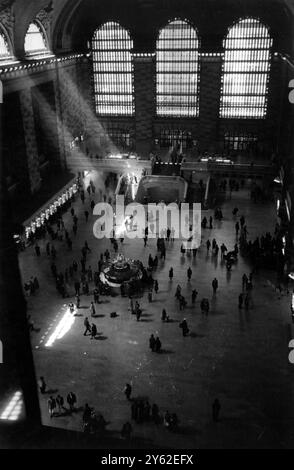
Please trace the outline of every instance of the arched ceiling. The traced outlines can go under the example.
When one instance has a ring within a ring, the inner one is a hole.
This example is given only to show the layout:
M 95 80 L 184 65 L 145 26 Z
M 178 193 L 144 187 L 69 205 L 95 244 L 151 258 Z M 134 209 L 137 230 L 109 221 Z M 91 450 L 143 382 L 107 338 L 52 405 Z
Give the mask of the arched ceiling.
M 138 49 L 153 47 L 150 43 L 150 30 L 157 30 L 172 16 L 182 16 L 186 14 L 189 18 L 193 13 L 200 27 L 208 34 L 218 34 L 223 34 L 223 29 L 238 15 L 255 14 L 262 14 L 276 34 L 285 38 L 286 34 L 289 41 L 294 44 L 294 7 L 294 0 L 0 0 L 0 12 L 12 6 L 15 20 L 14 27 L 14 39 L 15 49 L 18 54 L 22 56 L 24 37 L 29 24 L 36 16 L 40 10 L 47 8 L 50 13 L 51 23 L 51 45 L 54 51 L 63 51 L 75 49 L 82 49 L 98 25 L 109 19 L 116 19 L 130 29 L 135 31 L 138 39 Z

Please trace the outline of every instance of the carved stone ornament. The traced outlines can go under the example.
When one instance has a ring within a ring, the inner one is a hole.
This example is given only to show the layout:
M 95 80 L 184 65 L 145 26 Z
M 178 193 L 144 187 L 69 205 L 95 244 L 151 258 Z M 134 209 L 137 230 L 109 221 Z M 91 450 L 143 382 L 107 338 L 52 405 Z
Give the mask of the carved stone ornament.
M 1 25 L 5 28 L 8 33 L 10 37 L 12 40 L 15 21 L 15 17 L 12 6 L 9 6 L 3 9 L 2 10 L 0 5 L 0 21 Z
M 53 9 L 54 11 L 53 5 L 53 1 L 51 1 L 46 7 L 39 11 L 39 12 L 36 16 L 36 20 L 37 20 L 41 23 L 45 30 L 48 36 L 49 33 L 50 34 L 51 27 L 53 15 Z

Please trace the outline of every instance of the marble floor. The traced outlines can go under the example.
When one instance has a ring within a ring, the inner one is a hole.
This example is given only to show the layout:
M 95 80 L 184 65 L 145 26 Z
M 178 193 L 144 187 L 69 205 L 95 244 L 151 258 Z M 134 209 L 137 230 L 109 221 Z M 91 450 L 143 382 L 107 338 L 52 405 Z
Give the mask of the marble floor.
M 102 297 L 95 321 L 101 339 L 93 341 L 84 336 L 84 318 L 89 315 L 90 297 L 82 297 L 80 312 L 61 339 L 57 339 L 49 348 L 45 345 L 66 312 L 67 305 L 74 297 L 64 300 L 57 294 L 45 250 L 45 242 L 40 243 L 42 254 L 38 259 L 32 246 L 20 255 L 20 267 L 24 283 L 33 275 L 39 277 L 40 291 L 28 299 L 28 310 L 40 331 L 31 334 L 37 376 L 44 376 L 49 388 L 65 396 L 73 390 L 78 398 L 78 407 L 87 403 L 103 414 L 108 423 L 107 429 L 114 432 L 120 430 L 124 422 L 131 419 L 130 406 L 123 392 L 126 381 L 132 384 L 134 397 L 147 397 L 150 403 L 157 403 L 162 414 L 167 410 L 177 413 L 180 421 L 180 432 L 172 433 L 160 426 L 149 423 L 139 424 L 132 423 L 134 435 L 145 439 L 147 443 L 172 448 L 289 448 L 294 447 L 294 366 L 288 362 L 288 343 L 291 335 L 290 296 L 285 293 L 280 299 L 274 288 L 275 273 L 262 271 L 254 278 L 253 307 L 248 311 L 238 310 L 238 296 L 241 291 L 242 275 L 250 272 L 250 266 L 241 256 L 229 275 L 221 259 L 215 260 L 206 254 L 205 240 L 215 237 L 220 245 L 223 241 L 230 249 L 235 244 L 235 232 L 231 209 L 237 205 L 246 218 L 250 238 L 272 230 L 275 223 L 275 212 L 272 204 L 254 204 L 250 202 L 248 192 L 242 190 L 222 205 L 224 220 L 211 230 L 202 230 L 203 244 L 195 260 L 180 254 L 180 240 L 168 246 L 165 263 L 160 261 L 154 276 L 159 282 L 159 291 L 151 305 L 146 294 L 139 301 L 143 309 L 142 319 L 138 323 L 128 310 L 128 299 L 119 297 Z M 71 253 L 63 242 L 56 242 L 58 271 L 64 271 L 75 257 L 79 263 L 82 245 L 87 240 L 92 251 L 88 263 L 95 270 L 100 254 L 111 246 L 108 240 L 100 241 L 94 238 L 92 230 L 95 219 L 92 215 L 86 225 L 84 218 L 84 207 L 79 199 L 74 205 L 79 218 L 79 230 Z M 82 429 L 82 413 L 78 412 L 71 415 L 49 418 L 46 395 L 40 397 L 43 424 L 76 431 Z M 151 239 L 145 249 L 142 240 L 126 240 L 121 250 L 126 256 L 141 260 L 146 264 L 150 253 L 156 254 L 156 241 Z M 148 340 L 151 332 L 160 337 L 163 349 L 162 355 L 150 352 Z M 174 295 L 178 282 L 188 300 L 188 306 L 184 312 L 180 311 Z M 221 402 L 220 422 L 212 422 L 211 406 L 216 396 Z M 211 300 L 211 311 L 208 317 L 202 317 L 199 302 L 204 296 Z M 192 334 L 183 338 L 178 323 L 186 316 Z M 103 186 L 104 174 L 90 174 L 97 188 Z M 166 309 L 173 322 L 163 324 L 160 319 L 162 308 Z M 218 278 L 219 290 L 213 298 L 211 283 L 214 277 Z M 191 304 L 191 292 L 194 287 L 199 293 L 195 308 Z M 63 217 L 68 231 L 73 230 L 70 213 Z M 192 280 L 188 284 L 186 272 L 190 265 L 193 271 Z M 167 274 L 173 265 L 175 278 L 170 282 Z M 109 318 L 112 311 L 117 311 L 118 318 Z

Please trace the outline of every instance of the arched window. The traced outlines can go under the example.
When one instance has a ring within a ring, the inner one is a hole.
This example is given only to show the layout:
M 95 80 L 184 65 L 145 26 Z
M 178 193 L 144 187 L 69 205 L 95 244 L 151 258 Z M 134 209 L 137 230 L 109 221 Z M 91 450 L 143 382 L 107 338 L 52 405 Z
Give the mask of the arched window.
M 47 41 L 42 27 L 36 21 L 30 24 L 25 37 L 25 51 L 27 55 L 32 55 L 46 53 L 48 52 Z
M 163 116 L 173 116 L 194 117 L 198 115 L 198 91 L 199 69 L 198 65 L 199 43 L 197 32 L 188 22 L 180 20 L 174 20 L 161 30 L 157 42 L 157 64 L 156 68 L 157 84 L 157 114 Z
M 0 30 L 0 60 L 6 59 L 10 57 L 12 57 L 12 55 L 7 38 L 5 34 Z
M 271 65 L 271 56 L 272 40 L 270 36 L 268 28 L 256 19 L 249 18 L 241 20 L 230 29 L 224 43 L 225 54 L 224 59 L 222 79 L 222 86 L 220 116 L 224 118 L 265 118 L 267 111 L 268 84 Z
M 133 43 L 127 30 L 122 27 L 117 23 L 113 22 L 108 22 L 95 31 L 92 41 L 94 82 L 96 112 L 99 114 L 114 115 L 132 115 L 134 112 L 133 87 L 133 70 L 131 54 L 133 47 Z

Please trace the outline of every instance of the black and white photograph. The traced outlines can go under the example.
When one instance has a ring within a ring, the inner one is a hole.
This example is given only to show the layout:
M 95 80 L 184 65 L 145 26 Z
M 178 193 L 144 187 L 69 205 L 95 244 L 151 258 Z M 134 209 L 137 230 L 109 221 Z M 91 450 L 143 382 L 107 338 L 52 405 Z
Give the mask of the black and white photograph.
M 0 450 L 68 450 L 92 451 L 87 463 L 134 467 L 140 465 L 193 465 L 205 450 L 294 450 L 294 0 L 0 0 Z

